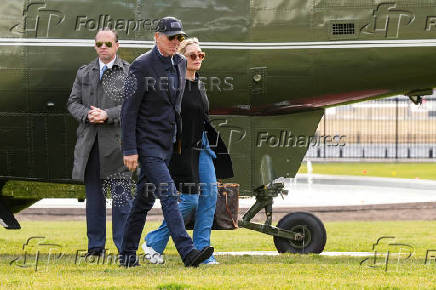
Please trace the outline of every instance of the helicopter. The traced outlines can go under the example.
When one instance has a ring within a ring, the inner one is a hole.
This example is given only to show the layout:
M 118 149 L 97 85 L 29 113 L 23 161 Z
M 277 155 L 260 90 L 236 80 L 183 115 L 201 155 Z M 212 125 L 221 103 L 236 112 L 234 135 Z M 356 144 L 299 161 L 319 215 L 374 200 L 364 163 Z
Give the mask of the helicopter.
M 436 0 L 280 0 L 229 1 L 225 0 L 148 1 L 144 0 L 77 1 L 69 0 L 10 0 L 1 2 L 0 49 L 1 62 L 0 69 L 1 110 L 0 115 L 0 187 L 10 180 L 37 181 L 47 183 L 76 184 L 71 178 L 76 123 L 67 111 L 66 104 L 77 68 L 95 57 L 93 49 L 95 32 L 108 26 L 118 32 L 120 40 L 119 55 L 130 62 L 153 46 L 152 36 L 158 19 L 170 15 L 182 20 L 185 32 L 200 39 L 202 48 L 208 56 L 202 70 L 209 100 L 212 123 L 225 141 L 233 161 L 235 177 L 226 181 L 239 184 L 239 196 L 255 196 L 256 202 L 238 222 L 239 226 L 271 235 L 279 252 L 318 253 L 323 251 L 327 237 L 323 222 L 309 212 L 290 213 L 281 219 L 276 226 L 272 226 L 273 197 L 286 193 L 283 178 L 294 178 L 311 143 L 327 136 L 316 136 L 315 132 L 326 108 L 356 102 L 402 94 L 409 97 L 413 103 L 420 104 L 423 96 L 431 95 L 436 81 L 433 74 L 436 57 Z M 21 228 L 14 214 L 43 198 L 58 197 L 83 198 L 83 191 L 37 194 L 27 191 L 13 196 L 0 195 L 0 224 L 9 229 Z M 251 222 L 252 218 L 261 210 L 265 210 L 267 220 L 262 224 Z

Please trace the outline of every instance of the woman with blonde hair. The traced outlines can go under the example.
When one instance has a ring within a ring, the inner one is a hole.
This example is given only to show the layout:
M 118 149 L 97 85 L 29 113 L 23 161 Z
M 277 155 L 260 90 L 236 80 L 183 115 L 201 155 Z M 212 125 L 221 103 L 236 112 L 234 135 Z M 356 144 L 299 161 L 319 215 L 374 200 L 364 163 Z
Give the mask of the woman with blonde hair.
M 204 86 L 199 77 L 198 72 L 206 55 L 201 49 L 197 38 L 189 38 L 180 43 L 179 52 L 187 58 L 186 85 L 182 101 L 182 145 L 181 154 L 174 153 L 170 165 L 170 171 L 180 195 L 179 207 L 186 224 L 194 217 L 195 219 L 193 235 L 194 245 L 198 250 L 210 245 L 210 236 L 213 223 L 218 191 L 216 178 L 233 178 L 233 173 L 231 161 L 224 143 L 209 122 L 208 112 L 209 108 L 209 103 Z M 142 246 L 145 252 L 145 257 L 153 264 L 164 264 L 163 252 L 169 240 L 169 232 L 165 220 L 158 229 L 148 233 Z M 208 260 L 204 261 L 205 264 L 219 264 L 212 255 Z M 216 161 L 217 167 L 215 171 L 214 158 L 220 159 Z M 212 149 L 209 144 L 213 144 Z

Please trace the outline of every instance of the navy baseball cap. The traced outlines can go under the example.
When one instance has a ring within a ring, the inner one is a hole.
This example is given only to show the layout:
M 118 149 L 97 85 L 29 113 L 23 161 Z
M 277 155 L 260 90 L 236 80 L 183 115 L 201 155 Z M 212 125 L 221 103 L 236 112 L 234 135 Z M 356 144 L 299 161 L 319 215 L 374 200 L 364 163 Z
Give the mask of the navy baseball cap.
M 156 28 L 156 32 L 164 33 L 168 36 L 178 35 L 181 34 L 186 36 L 187 35 L 183 30 L 182 22 L 174 17 L 165 17 L 161 19 L 160 19 L 158 23 Z

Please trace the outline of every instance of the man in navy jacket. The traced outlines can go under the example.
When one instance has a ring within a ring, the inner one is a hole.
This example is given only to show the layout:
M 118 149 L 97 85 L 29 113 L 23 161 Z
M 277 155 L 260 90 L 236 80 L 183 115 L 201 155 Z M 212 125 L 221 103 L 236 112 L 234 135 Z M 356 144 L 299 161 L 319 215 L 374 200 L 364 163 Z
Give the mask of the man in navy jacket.
M 206 247 L 200 250 L 194 248 L 192 240 L 186 232 L 183 219 L 177 205 L 177 192 L 173 181 L 169 173 L 168 166 L 174 147 L 180 148 L 181 123 L 180 112 L 185 83 L 186 59 L 182 56 L 176 53 L 179 46 L 185 35 L 180 21 L 173 17 L 165 17 L 158 22 L 155 37 L 156 44 L 152 50 L 138 57 L 130 66 L 129 79 L 125 84 L 126 95 L 121 114 L 122 140 L 124 163 L 131 171 L 135 170 L 139 161 L 141 167 L 136 196 L 126 224 L 123 241 L 123 248 L 120 259 L 122 265 L 129 267 L 138 265 L 136 253 L 148 211 L 153 207 L 155 196 L 160 198 L 163 214 L 166 221 L 172 238 L 185 266 L 197 266 L 212 255 L 214 247 Z

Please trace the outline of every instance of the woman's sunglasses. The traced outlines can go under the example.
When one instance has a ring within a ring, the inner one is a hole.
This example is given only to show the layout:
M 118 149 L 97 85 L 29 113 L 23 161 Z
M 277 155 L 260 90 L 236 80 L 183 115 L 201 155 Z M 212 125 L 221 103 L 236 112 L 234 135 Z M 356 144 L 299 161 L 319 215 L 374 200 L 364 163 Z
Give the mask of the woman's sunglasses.
M 176 35 L 168 36 L 169 41 L 171 41 L 175 39 L 176 37 L 178 41 L 181 42 L 185 39 L 185 36 L 182 34 L 178 34 Z
M 111 48 L 113 44 L 111 43 L 113 42 L 96 42 L 95 45 L 99 48 L 101 48 L 104 43 L 106 46 L 106 47 Z
M 203 52 L 199 52 L 198 54 L 196 53 L 192 53 L 188 55 L 191 59 L 191 60 L 195 61 L 198 57 L 201 61 L 202 60 L 205 58 L 205 53 Z

